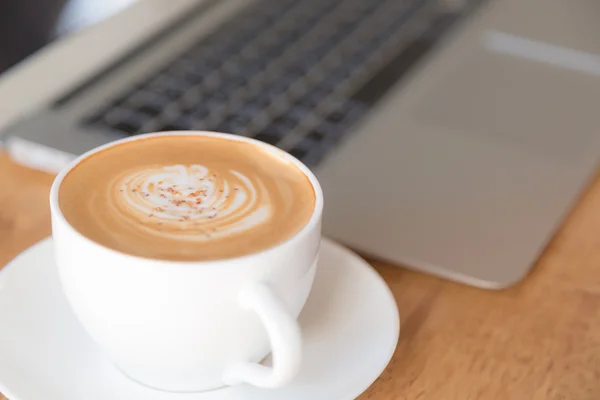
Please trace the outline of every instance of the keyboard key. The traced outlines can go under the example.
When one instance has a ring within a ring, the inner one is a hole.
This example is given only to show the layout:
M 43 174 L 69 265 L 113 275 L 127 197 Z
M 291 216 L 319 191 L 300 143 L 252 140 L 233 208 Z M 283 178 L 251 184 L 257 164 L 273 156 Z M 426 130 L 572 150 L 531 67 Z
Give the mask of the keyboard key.
M 312 129 L 306 136 L 309 139 L 316 141 L 333 140 L 337 138 L 340 134 L 340 130 L 334 125 L 325 122 Z
M 202 120 L 209 115 L 209 110 L 205 105 L 201 104 L 200 104 L 195 107 L 193 107 L 187 110 L 187 115 L 188 115 L 197 120 Z
M 327 116 L 326 120 L 334 124 L 336 124 L 342 122 L 346 116 L 346 110 L 343 110 L 339 109 L 332 112 L 332 113 Z
M 255 139 L 265 142 L 272 145 L 276 145 L 281 139 L 280 135 L 276 133 L 274 134 L 267 131 L 265 131 L 254 136 Z
M 129 134 L 133 134 L 137 132 L 140 127 L 139 126 L 130 124 L 128 121 L 123 121 L 112 125 L 112 128 L 116 129 L 118 131 Z
M 188 116 L 182 115 L 175 119 L 172 123 L 175 126 L 179 127 L 179 129 L 193 129 L 197 127 L 197 121 L 192 118 Z
M 218 102 L 226 102 L 228 99 L 228 93 L 222 90 L 216 90 L 218 91 L 211 92 L 210 95 L 207 96 L 208 98 L 216 100 Z
M 311 109 L 308 108 L 299 104 L 294 104 L 289 110 L 286 115 L 288 119 L 292 121 L 296 124 L 298 124 L 304 120 L 311 113 Z
M 237 114 L 241 117 L 246 118 L 249 120 L 253 119 L 255 117 L 263 111 L 264 107 L 258 107 L 253 103 L 245 103 L 238 111 L 237 109 Z
M 289 151 L 289 155 L 290 154 L 298 159 L 298 160 L 302 161 L 307 155 L 309 151 L 309 149 L 298 147 L 296 147 Z
M 125 110 L 120 110 L 119 112 L 113 111 L 106 115 L 103 121 L 105 124 L 115 130 L 128 134 L 133 134 L 138 133 L 146 121 L 147 120 L 144 115 L 139 114 L 130 112 Z
M 242 116 L 234 115 L 227 118 L 219 125 L 215 129 L 218 131 L 226 132 L 237 133 L 243 130 L 250 122 L 250 118 Z
M 108 111 L 108 108 L 102 108 L 95 113 L 88 116 L 84 118 L 83 123 L 85 125 L 101 125 L 105 115 Z
M 273 144 L 277 143 L 291 131 L 291 129 L 282 124 L 271 123 L 260 131 L 255 137 L 260 140 L 264 141 L 268 143 Z
M 287 117 L 288 116 L 283 116 L 278 118 L 273 121 L 273 125 L 276 126 L 278 131 L 283 132 L 287 132 L 291 131 L 296 124 L 296 121 Z
M 261 93 L 256 97 L 248 101 L 247 106 L 249 106 L 254 107 L 261 110 L 265 109 L 271 102 L 271 97 L 266 93 Z
M 183 121 L 172 121 L 161 125 L 160 126 L 158 130 L 163 131 L 170 131 L 187 130 L 191 129 L 194 127 Z
M 139 92 L 129 98 L 123 103 L 122 107 L 126 107 L 132 110 L 136 110 L 150 116 L 158 115 L 173 102 L 169 97 L 145 91 L 146 92 Z

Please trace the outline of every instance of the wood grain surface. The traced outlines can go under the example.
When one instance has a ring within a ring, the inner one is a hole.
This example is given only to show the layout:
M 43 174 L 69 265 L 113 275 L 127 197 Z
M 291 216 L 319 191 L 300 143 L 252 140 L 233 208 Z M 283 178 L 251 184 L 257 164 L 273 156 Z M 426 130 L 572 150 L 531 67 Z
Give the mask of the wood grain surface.
M 550 245 L 533 271 L 521 284 L 503 291 L 484 291 L 376 262 L 373 263 L 392 289 L 399 308 L 402 322 L 401 335 L 396 353 L 386 371 L 359 399 L 380 400 L 406 400 L 440 399 L 449 400 L 490 399 L 544 400 L 563 399 L 600 400 L 600 181 L 596 180 Z M 0 266 L 4 264 L 32 244 L 50 233 L 47 199 L 52 176 L 17 166 L 0 152 Z

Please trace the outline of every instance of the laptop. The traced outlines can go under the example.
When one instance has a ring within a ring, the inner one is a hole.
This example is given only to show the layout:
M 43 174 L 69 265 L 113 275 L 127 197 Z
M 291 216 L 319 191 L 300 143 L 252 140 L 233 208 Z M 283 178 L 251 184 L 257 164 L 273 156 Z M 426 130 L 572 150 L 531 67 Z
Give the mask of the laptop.
M 325 192 L 324 234 L 370 256 L 482 288 L 503 288 L 518 282 L 526 275 L 595 171 L 600 152 L 600 40 L 600 3 L 595 0 L 434 0 L 139 0 L 113 17 L 53 43 L 6 73 L 0 80 L 0 125 L 5 148 L 17 162 L 55 172 L 73 157 L 112 140 L 151 131 L 193 129 L 223 131 L 253 137 L 287 150 L 308 165 L 317 174 Z

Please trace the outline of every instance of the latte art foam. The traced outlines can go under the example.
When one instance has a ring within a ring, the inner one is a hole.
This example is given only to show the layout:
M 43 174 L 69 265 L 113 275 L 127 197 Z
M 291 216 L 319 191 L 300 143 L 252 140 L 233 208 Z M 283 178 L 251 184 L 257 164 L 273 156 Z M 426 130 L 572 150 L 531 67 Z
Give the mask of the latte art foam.
M 156 166 L 132 171 L 119 178 L 110 189 L 113 193 L 116 208 L 127 218 L 142 222 L 143 227 L 147 232 L 160 236 L 167 236 L 184 240 L 199 241 L 232 235 L 268 222 L 272 215 L 269 195 L 259 177 L 253 176 L 249 177 L 237 171 L 213 171 L 201 165 L 174 165 L 172 166 Z
M 252 143 L 200 135 L 171 135 L 153 137 L 119 144 L 89 156 L 66 174 L 59 189 L 59 206 L 68 223 L 84 236 L 106 247 L 132 255 L 156 259 L 180 261 L 213 260 L 243 256 L 270 248 L 289 239 L 299 232 L 310 220 L 316 205 L 315 192 L 307 176 L 281 152 L 275 149 L 269 150 Z

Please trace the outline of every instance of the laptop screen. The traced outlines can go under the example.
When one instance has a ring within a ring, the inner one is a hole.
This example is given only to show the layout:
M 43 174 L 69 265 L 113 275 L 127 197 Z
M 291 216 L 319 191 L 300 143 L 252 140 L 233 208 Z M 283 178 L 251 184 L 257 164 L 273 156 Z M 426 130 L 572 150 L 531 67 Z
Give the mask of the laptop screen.
M 63 8 L 56 24 L 55 34 L 59 36 L 71 33 L 83 29 L 100 21 L 120 11 L 138 0 L 69 0 Z
M 118 12 L 138 0 L 0 0 L 0 72 L 4 71 L 45 46 L 57 38 L 73 33 L 90 26 Z

